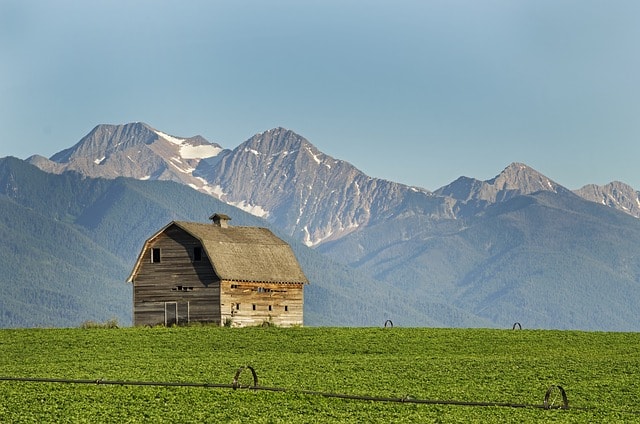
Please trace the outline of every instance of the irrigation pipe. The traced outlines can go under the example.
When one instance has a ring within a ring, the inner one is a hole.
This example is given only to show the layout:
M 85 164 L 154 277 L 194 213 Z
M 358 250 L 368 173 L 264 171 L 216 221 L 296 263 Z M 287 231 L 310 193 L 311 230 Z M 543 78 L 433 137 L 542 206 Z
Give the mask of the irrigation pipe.
M 231 384 L 204 383 L 192 382 L 162 382 L 96 379 L 73 379 L 29 377 L 7 377 L 0 376 L 0 381 L 19 382 L 50 383 L 84 384 L 99 385 L 189 387 L 240 389 L 260 391 L 287 392 L 321 396 L 329 398 L 334 398 L 380 402 L 444 405 L 483 407 L 539 408 L 544 410 L 557 409 L 568 410 L 569 406 L 566 393 L 562 386 L 554 385 L 549 387 L 544 397 L 543 404 L 527 404 L 504 402 L 484 402 L 445 400 L 417 399 L 407 395 L 402 398 L 369 396 L 345 394 L 307 390 L 300 390 L 277 387 L 259 386 L 257 374 L 252 366 L 242 366 L 237 371 Z M 239 380 L 242 373 L 247 369 L 252 373 L 253 385 L 240 384 Z M 597 408 L 579 407 L 571 406 L 572 410 L 590 411 Z M 617 410 L 610 411 L 638 415 L 640 411 Z
M 260 391 L 285 392 L 293 392 L 310 395 L 316 395 L 331 398 L 380 402 L 386 402 L 443 405 L 476 406 L 486 406 L 520 408 L 563 409 L 569 409 L 566 393 L 561 386 L 551 386 L 547 391 L 542 405 L 538 405 L 502 402 L 480 402 L 445 400 L 417 399 L 410 396 L 400 397 L 385 397 L 345 394 L 308 390 L 296 390 L 278 387 L 258 386 L 258 378 L 254 369 L 250 366 L 243 366 L 237 370 L 232 384 L 203 383 L 193 382 L 165 382 L 143 381 L 89 379 L 42 378 L 38 377 L 0 377 L 0 381 L 48 383 L 85 384 L 97 385 L 144 386 L 185 387 L 192 387 L 238 389 L 246 389 Z M 253 385 L 244 385 L 239 382 L 240 375 L 247 369 L 251 371 L 253 379 Z M 558 393 L 561 397 L 562 403 L 556 404 Z

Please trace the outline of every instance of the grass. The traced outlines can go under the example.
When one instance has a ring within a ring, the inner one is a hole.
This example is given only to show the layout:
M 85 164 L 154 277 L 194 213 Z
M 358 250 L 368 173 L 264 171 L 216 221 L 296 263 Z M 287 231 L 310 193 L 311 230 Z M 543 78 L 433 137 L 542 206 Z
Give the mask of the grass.
M 250 365 L 256 370 L 260 386 L 288 388 L 287 392 L 275 392 L 213 388 L 49 383 L 1 381 L 0 422 L 10 422 L 430 422 L 640 422 L 640 354 L 638 350 L 640 334 L 514 330 L 388 328 L 222 328 L 205 326 L 180 328 L 121 328 L 0 330 L 0 376 L 121 381 L 188 382 L 230 384 L 240 366 Z M 567 392 L 570 410 L 396 403 L 330 398 L 303 393 L 309 391 L 383 397 L 541 405 L 548 386 L 561 385 Z M 250 383 L 250 372 L 242 372 L 243 383 Z

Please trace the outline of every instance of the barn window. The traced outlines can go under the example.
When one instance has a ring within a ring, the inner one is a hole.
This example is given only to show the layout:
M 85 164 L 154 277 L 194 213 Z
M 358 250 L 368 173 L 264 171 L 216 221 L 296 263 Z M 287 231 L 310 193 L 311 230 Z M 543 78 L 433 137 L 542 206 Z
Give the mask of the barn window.
M 284 311 L 287 312 L 288 312 L 288 305 L 285 305 L 284 307 Z
M 196 261 L 201 261 L 202 259 L 202 251 L 201 247 L 194 247 L 193 252 L 193 260 Z
M 252 306 L 252 310 L 254 310 L 255 312 L 256 308 L 256 304 L 253 304 Z
M 193 287 L 189 287 L 179 285 L 174 287 L 170 290 L 175 291 L 193 291 Z
M 239 310 L 240 308 L 240 303 L 237 303 L 236 306 L 236 310 Z
M 152 251 L 151 262 L 154 263 L 160 263 L 161 259 L 160 250 L 160 248 L 153 248 Z
M 269 305 L 268 310 L 271 311 L 272 311 L 272 305 Z

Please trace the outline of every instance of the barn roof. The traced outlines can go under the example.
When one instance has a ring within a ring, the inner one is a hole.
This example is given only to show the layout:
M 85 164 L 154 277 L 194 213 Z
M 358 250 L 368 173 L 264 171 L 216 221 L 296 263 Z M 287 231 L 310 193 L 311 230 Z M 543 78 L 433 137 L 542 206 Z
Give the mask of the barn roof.
M 220 279 L 234 281 L 247 281 L 271 283 L 309 283 L 306 278 L 290 246 L 267 229 L 258 227 L 221 227 L 217 225 L 180 221 L 173 221 L 147 240 L 144 247 L 128 280 L 130 283 L 135 278 L 145 252 L 151 242 L 174 224 L 200 241 L 216 273 Z

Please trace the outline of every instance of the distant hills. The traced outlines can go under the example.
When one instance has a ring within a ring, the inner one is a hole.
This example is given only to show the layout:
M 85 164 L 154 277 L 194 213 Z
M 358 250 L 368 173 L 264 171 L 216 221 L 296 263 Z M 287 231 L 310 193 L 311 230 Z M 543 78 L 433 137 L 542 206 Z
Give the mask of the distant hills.
M 103 253 L 114 260 L 106 269 L 127 269 L 144 239 L 172 218 L 199 220 L 218 209 L 249 225 L 269 226 L 294 244 L 301 259 L 311 281 L 306 300 L 306 325 L 380 325 L 386 318 L 405 325 L 510 327 L 515 320 L 530 328 L 571 328 L 589 330 L 640 330 L 640 313 L 635 310 L 640 300 L 640 193 L 619 181 L 601 187 L 589 185 L 573 192 L 522 163 L 513 163 L 487 182 L 463 176 L 435 192 L 369 177 L 350 164 L 324 154 L 303 137 L 287 129 L 277 128 L 255 135 L 231 151 L 198 136 L 185 138 L 173 136 L 141 123 L 99 126 L 75 145 L 47 159 L 37 156 L 27 159 L 46 173 L 15 159 L 4 159 L 1 166 L 13 168 L 0 183 L 0 195 L 12 217 L 37 202 L 32 214 L 50 209 L 42 220 L 53 219 L 67 231 L 86 238 L 94 245 L 83 249 Z M 125 277 L 96 269 L 106 283 Z M 63 186 L 68 194 L 53 194 L 41 185 Z M 84 270 L 70 267 L 75 274 L 59 278 L 70 284 Z M 24 238 L 23 245 L 32 247 L 33 239 Z M 22 275 L 16 270 L 2 278 Z M 36 268 L 47 265 L 41 262 L 29 265 Z M 8 265 L 18 262 L 14 254 Z

